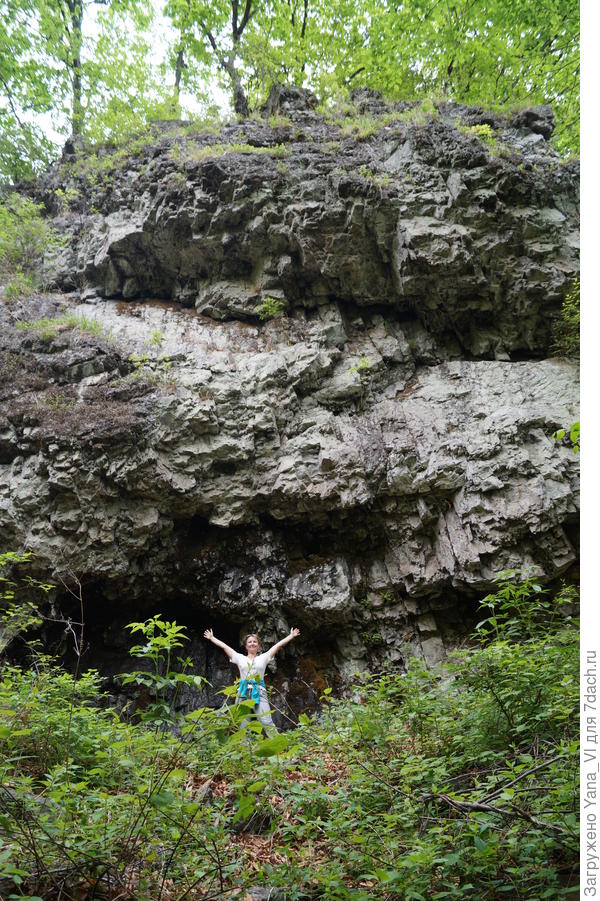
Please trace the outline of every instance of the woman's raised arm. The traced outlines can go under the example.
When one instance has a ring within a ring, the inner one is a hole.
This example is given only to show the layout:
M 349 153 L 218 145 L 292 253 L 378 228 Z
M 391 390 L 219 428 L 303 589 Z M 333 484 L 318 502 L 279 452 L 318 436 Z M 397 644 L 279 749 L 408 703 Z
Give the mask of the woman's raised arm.
M 300 630 L 296 628 L 292 628 L 289 634 L 284 638 L 271 647 L 268 652 L 269 656 L 271 660 L 280 649 L 291 641 L 300 634 Z
M 232 659 L 235 652 L 228 646 L 223 642 L 216 638 L 213 633 L 212 629 L 206 629 L 204 633 L 204 637 L 220 648 L 222 648 L 225 653 L 230 660 Z

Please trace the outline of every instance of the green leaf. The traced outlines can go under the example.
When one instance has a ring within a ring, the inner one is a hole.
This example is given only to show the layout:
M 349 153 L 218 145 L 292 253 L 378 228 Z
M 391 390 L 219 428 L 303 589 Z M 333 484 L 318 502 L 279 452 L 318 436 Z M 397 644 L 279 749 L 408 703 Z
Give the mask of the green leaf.
M 175 803 L 176 799 L 174 794 L 168 790 L 164 789 L 151 795 L 150 799 L 150 804 L 157 809 L 164 809 L 170 807 Z
M 289 746 L 289 742 L 288 738 L 283 732 L 271 738 L 269 738 L 259 743 L 254 749 L 254 754 L 259 757 L 268 757 L 282 753 L 287 750 Z
M 246 786 L 246 791 L 255 793 L 261 791 L 268 783 L 265 781 L 256 781 Z

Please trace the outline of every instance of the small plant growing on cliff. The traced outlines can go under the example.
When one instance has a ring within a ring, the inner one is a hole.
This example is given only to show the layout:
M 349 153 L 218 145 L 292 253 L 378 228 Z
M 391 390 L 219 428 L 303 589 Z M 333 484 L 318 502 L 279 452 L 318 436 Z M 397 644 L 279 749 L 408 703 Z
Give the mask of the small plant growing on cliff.
M 291 126 L 291 121 L 290 117 L 278 114 L 273 116 L 269 117 L 269 125 L 271 129 L 280 128 L 286 128 Z
M 375 648 L 380 646 L 384 644 L 384 640 L 380 633 L 376 632 L 365 631 L 361 633 L 361 637 L 364 643 L 367 648 Z
M 284 312 L 286 305 L 285 300 L 266 295 L 257 309 L 257 314 L 262 321 L 274 318 L 280 315 Z
M 159 348 L 162 346 L 164 339 L 163 333 L 160 330 L 156 329 L 152 331 L 149 343 L 153 346 Z
M 359 168 L 359 173 L 362 177 L 380 187 L 385 187 L 389 185 L 390 181 L 390 175 L 387 173 L 379 173 L 367 166 L 364 165 Z
M 348 373 L 352 374 L 361 372 L 369 368 L 370 364 L 370 359 L 366 356 L 362 356 L 357 363 L 357 364 L 349 368 Z
M 553 352 L 559 355 L 578 359 L 580 350 L 580 280 L 576 279 L 566 296 L 562 304 L 560 318 L 553 328 Z
M 499 142 L 494 133 L 491 127 L 488 123 L 482 123 L 469 126 L 465 125 L 459 125 L 459 130 L 464 134 L 478 138 L 486 147 L 492 156 L 501 154 L 504 150 L 503 146 Z
M 82 196 L 80 191 L 72 187 L 66 188 L 57 188 L 54 192 L 54 196 L 59 212 L 67 212 L 77 206 L 82 200 Z
M 63 412 L 72 408 L 75 404 L 75 398 L 69 397 L 63 393 L 60 392 L 56 393 L 51 393 L 41 398 L 40 403 L 44 406 L 58 412 Z
M 383 116 L 381 121 L 383 125 L 393 125 L 402 123 L 419 126 L 439 117 L 439 112 L 432 99 L 425 99 L 402 112 L 391 111 Z
M 70 314 L 53 318 L 45 317 L 31 321 L 24 320 L 16 323 L 15 327 L 19 330 L 30 330 L 39 331 L 42 339 L 48 340 L 55 336 L 58 332 L 64 329 L 76 329 L 100 337 L 107 337 L 104 332 L 102 324 L 98 320 L 82 315 Z
M 214 157 L 219 157 L 233 153 L 266 155 L 276 158 L 282 158 L 291 155 L 292 149 L 283 144 L 279 144 L 268 146 L 256 146 L 246 143 L 234 143 L 229 144 L 217 143 L 200 146 L 186 147 L 185 154 L 189 160 L 200 161 Z M 174 156 L 174 148 L 171 148 L 171 155 L 176 162 L 180 162 L 182 158 L 181 149 L 177 153 L 177 157 Z
M 148 384 L 169 385 L 174 384 L 174 380 L 170 372 L 172 368 L 172 362 L 169 356 L 164 356 L 157 360 L 150 360 L 148 354 L 139 354 L 135 353 L 130 355 L 129 362 L 132 363 L 132 370 L 129 374 L 128 378 L 132 381 L 142 380 Z
M 553 433 L 553 438 L 560 443 L 566 443 L 572 447 L 574 453 L 578 453 L 580 450 L 580 422 L 575 420 L 568 429 L 562 428 Z
M 374 116 L 364 115 L 342 121 L 342 133 L 346 136 L 351 136 L 356 138 L 356 140 L 364 140 L 378 133 L 379 127 L 379 122 Z
M 5 296 L 7 300 L 11 300 L 20 299 L 31 296 L 35 290 L 35 282 L 33 276 L 29 273 L 17 271 L 13 277 L 6 286 L 5 291 Z

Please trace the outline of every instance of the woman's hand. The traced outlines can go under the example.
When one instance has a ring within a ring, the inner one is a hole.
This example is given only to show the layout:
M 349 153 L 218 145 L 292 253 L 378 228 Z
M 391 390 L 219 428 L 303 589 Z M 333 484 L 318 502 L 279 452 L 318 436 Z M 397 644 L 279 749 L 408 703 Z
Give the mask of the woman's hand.
M 300 635 L 300 630 L 297 628 L 292 628 L 290 632 L 290 638 L 294 638 Z
M 204 632 L 204 637 L 209 640 L 212 641 L 214 637 L 212 629 L 206 629 Z

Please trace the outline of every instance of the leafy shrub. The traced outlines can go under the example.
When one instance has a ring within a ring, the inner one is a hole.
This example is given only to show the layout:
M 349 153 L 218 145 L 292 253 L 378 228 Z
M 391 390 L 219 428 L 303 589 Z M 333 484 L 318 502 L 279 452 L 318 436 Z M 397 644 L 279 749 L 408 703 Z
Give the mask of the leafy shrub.
M 0 200 L 0 276 L 12 276 L 7 292 L 8 299 L 27 295 L 42 278 L 42 265 L 45 254 L 50 253 L 58 249 L 63 242 L 43 218 L 41 205 L 34 202 L 29 198 L 14 193 Z
M 215 709 L 200 707 L 183 718 L 175 716 L 170 697 L 188 666 L 184 659 L 174 672 L 172 662 L 186 638 L 182 627 L 155 617 L 129 627 L 143 639 L 131 652 L 148 666 L 126 677 L 159 704 L 144 722 L 126 722 L 106 705 L 95 672 L 75 681 L 46 657 L 27 669 L 6 665 L 0 683 L 0 888 L 9 883 L 24 895 L 85 898 L 196 899 L 239 893 L 258 883 L 283 890 L 286 898 L 371 899 L 488 899 L 518 897 L 556 900 L 573 894 L 568 879 L 577 866 L 578 648 L 573 609 L 577 595 L 570 587 L 552 595 L 533 578 L 505 572 L 481 606 L 484 615 L 469 645 L 433 672 L 417 659 L 406 672 L 361 677 L 349 699 L 335 699 L 326 688 L 318 717 L 300 716 L 296 731 L 264 739 L 247 702 Z M 226 699 L 235 694 L 235 686 L 224 690 Z

